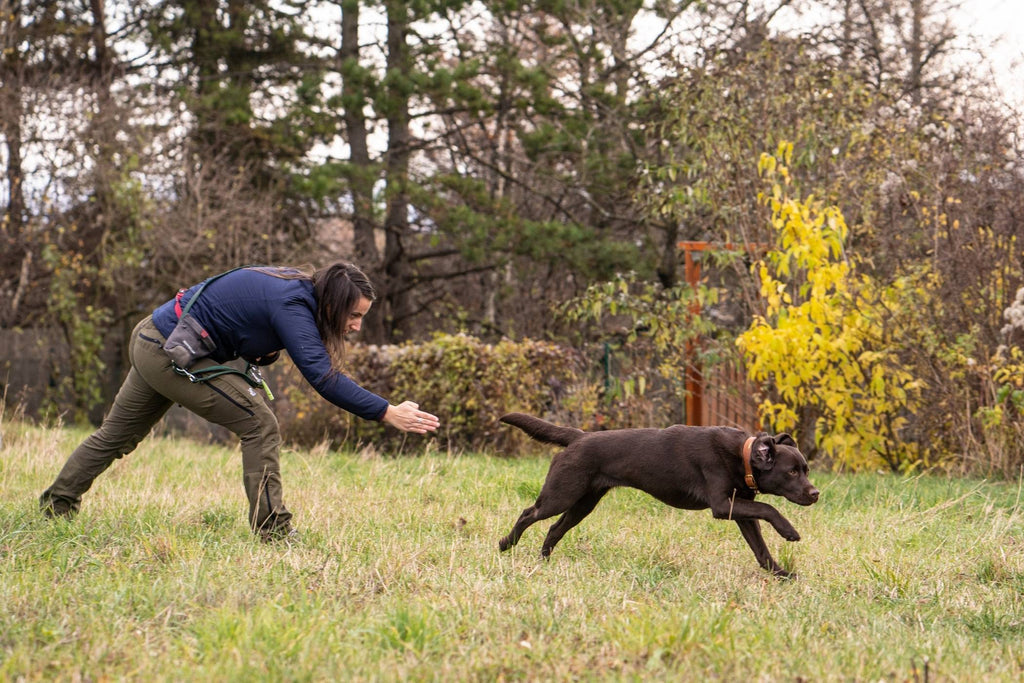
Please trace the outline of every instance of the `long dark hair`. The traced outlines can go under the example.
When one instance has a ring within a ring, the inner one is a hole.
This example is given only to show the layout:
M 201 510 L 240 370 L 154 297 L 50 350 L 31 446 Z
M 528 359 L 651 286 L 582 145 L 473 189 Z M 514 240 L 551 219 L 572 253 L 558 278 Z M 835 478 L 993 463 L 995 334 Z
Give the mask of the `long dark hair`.
M 313 271 L 310 267 L 259 267 L 253 269 L 283 279 L 309 279 L 312 283 L 317 306 L 315 317 L 318 330 L 336 369 L 343 368 L 345 356 L 345 336 L 348 320 L 359 301 L 364 297 L 372 302 L 376 300 L 376 293 L 367 276 L 355 264 L 339 261 Z
M 313 272 L 312 280 L 317 306 L 316 320 L 319 332 L 336 367 L 340 367 L 344 364 L 346 327 L 353 311 L 362 298 L 375 301 L 376 293 L 367 276 L 356 265 L 346 262 L 337 262 Z

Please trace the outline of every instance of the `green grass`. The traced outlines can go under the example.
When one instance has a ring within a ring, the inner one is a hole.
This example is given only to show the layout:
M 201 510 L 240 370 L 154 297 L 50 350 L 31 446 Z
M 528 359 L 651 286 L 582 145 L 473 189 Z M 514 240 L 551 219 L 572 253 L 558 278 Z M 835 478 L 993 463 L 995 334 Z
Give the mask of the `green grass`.
M 778 581 L 759 569 L 734 524 L 712 520 L 710 513 L 672 510 L 633 490 L 614 490 L 585 522 L 569 533 L 546 563 L 537 557 L 547 522 L 531 527 L 513 552 L 498 554 L 497 542 L 537 491 L 549 464 L 546 458 L 508 459 L 443 454 L 394 459 L 319 451 L 283 454 L 286 499 L 303 534 L 297 545 L 264 546 L 251 539 L 247 526 L 237 450 L 153 437 L 99 478 L 75 521 L 46 521 L 37 512 L 36 501 L 85 432 L 6 424 L 0 454 L 0 680 L 518 680 L 1015 681 L 1024 676 L 1024 530 L 1019 484 L 926 477 L 813 474 L 823 494 L 819 505 L 803 508 L 769 497 L 802 533 L 803 541 L 790 545 L 765 526 L 769 546 L 784 565 L 799 572 L 798 580 Z

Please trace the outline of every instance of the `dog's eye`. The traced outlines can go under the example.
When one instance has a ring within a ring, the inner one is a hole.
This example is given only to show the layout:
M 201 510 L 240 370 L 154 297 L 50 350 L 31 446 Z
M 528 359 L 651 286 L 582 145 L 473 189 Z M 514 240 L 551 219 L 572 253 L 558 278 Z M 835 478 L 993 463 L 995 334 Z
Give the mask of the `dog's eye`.
M 797 476 L 799 475 L 799 471 L 797 468 L 793 468 L 787 473 L 791 476 Z

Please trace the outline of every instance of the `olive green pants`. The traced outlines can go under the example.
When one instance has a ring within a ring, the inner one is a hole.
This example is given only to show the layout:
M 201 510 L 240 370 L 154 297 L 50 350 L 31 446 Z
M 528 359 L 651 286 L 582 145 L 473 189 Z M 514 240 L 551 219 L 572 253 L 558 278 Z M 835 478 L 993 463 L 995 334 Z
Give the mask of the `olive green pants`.
M 82 496 L 115 459 L 131 452 L 173 404 L 178 403 L 198 415 L 230 430 L 241 439 L 244 488 L 249 501 L 249 523 L 254 532 L 269 534 L 283 532 L 290 528 L 291 513 L 284 507 L 279 463 L 280 435 L 277 419 L 265 401 L 262 390 L 251 387 L 241 376 L 230 374 L 197 384 L 176 373 L 162 347 L 164 339 L 153 324 L 151 317 L 146 317 L 133 331 L 129 344 L 130 370 L 101 426 L 72 453 L 54 482 L 40 497 L 41 506 L 78 512 Z M 208 358 L 196 362 L 195 369 L 217 364 Z

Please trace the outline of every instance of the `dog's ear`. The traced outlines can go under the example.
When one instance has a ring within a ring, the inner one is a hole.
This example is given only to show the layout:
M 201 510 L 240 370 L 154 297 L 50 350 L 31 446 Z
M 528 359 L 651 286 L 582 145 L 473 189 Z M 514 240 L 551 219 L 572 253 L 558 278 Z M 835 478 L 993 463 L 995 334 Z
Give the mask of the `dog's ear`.
M 758 434 L 751 448 L 750 458 L 752 466 L 757 469 L 763 471 L 769 470 L 774 466 L 775 456 L 774 442 L 771 436 L 763 432 Z
M 774 436 L 774 440 L 775 444 L 780 445 L 786 445 L 790 446 L 797 447 L 797 444 L 791 435 L 787 433 L 781 433 Z

